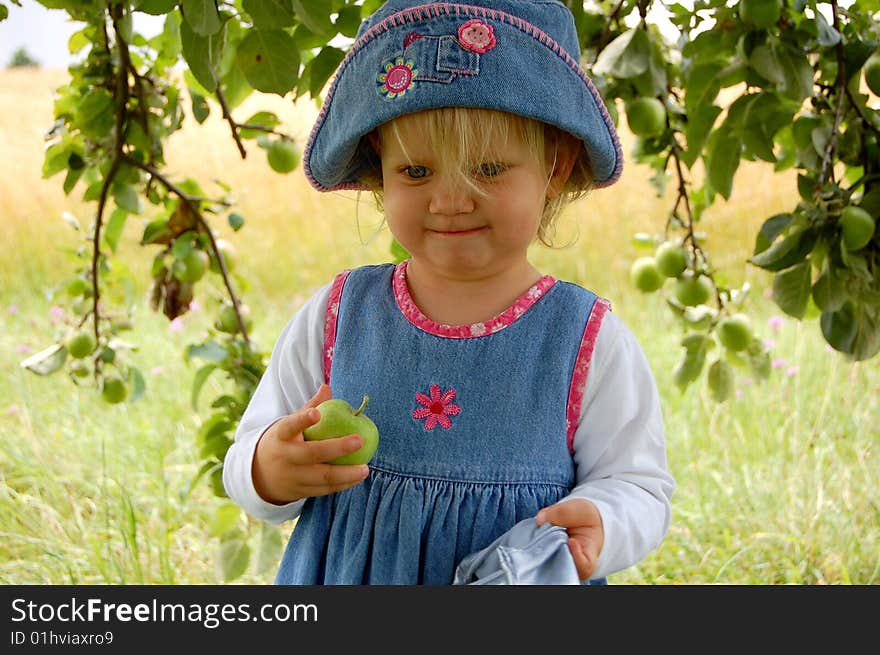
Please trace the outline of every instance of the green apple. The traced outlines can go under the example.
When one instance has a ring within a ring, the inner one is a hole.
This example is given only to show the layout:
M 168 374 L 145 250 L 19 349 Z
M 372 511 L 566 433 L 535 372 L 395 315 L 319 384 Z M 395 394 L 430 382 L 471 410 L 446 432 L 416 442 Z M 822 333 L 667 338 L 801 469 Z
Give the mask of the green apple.
M 700 305 L 708 301 L 712 294 L 713 290 L 713 286 L 711 280 L 702 274 L 696 277 L 689 275 L 684 275 L 677 279 L 673 292 L 676 299 L 684 306 L 695 306 Z
M 221 308 L 215 321 L 214 326 L 218 331 L 234 334 L 240 332 L 238 320 L 235 309 L 231 303 L 225 303 Z M 252 325 L 251 311 L 248 305 L 243 303 L 239 303 L 239 310 L 241 314 L 245 329 L 249 331 Z
M 202 278 L 209 265 L 210 259 L 207 253 L 201 250 L 196 249 L 192 249 L 182 257 L 175 260 L 172 270 L 175 277 L 184 282 L 195 282 Z
M 630 270 L 631 281 L 636 288 L 643 292 L 648 293 L 656 291 L 663 286 L 665 278 L 659 270 L 653 257 L 641 257 L 634 261 Z
M 116 375 L 108 375 L 103 380 L 103 384 L 101 390 L 101 397 L 107 402 L 111 404 L 117 404 L 123 402 L 127 396 L 127 388 L 122 378 Z
M 844 242 L 848 250 L 853 251 L 859 250 L 864 247 L 871 241 L 875 228 L 875 222 L 873 217 L 865 210 L 859 206 L 851 205 L 845 208 L 842 213 L 840 218 L 840 222 Z
M 359 434 L 363 440 L 362 447 L 357 451 L 341 456 L 329 461 L 330 464 L 354 465 L 368 463 L 375 453 L 379 442 L 379 433 L 375 423 L 363 412 L 369 401 L 369 396 L 364 396 L 361 406 L 356 410 L 343 399 L 331 399 L 320 403 L 317 407 L 321 417 L 317 423 L 303 430 L 303 437 L 308 441 L 331 439 L 353 434 Z
M 744 0 L 740 2 L 738 7 L 740 18 L 746 23 L 760 29 L 765 29 L 769 28 L 777 22 L 781 16 L 782 6 L 781 0 Z
M 288 173 L 295 169 L 300 163 L 300 154 L 292 141 L 283 138 L 274 141 L 270 144 L 267 150 L 267 159 L 270 166 L 273 170 L 279 173 Z
M 626 104 L 627 123 L 630 130 L 634 135 L 641 137 L 655 137 L 660 135 L 666 127 L 666 110 L 664 104 L 656 98 L 650 97 L 639 97 Z
M 92 332 L 86 330 L 82 330 L 73 333 L 66 339 L 65 344 L 69 355 L 75 359 L 81 359 L 93 353 L 97 345 L 95 338 Z
M 657 266 L 660 272 L 667 277 L 675 278 L 682 274 L 687 266 L 687 252 L 682 246 L 674 242 L 669 241 L 661 244 L 657 249 L 655 255 Z
M 718 325 L 718 336 L 721 343 L 727 350 L 738 352 L 746 349 L 751 342 L 753 335 L 750 319 L 746 314 L 738 313 L 731 316 L 727 316 L 720 321 Z

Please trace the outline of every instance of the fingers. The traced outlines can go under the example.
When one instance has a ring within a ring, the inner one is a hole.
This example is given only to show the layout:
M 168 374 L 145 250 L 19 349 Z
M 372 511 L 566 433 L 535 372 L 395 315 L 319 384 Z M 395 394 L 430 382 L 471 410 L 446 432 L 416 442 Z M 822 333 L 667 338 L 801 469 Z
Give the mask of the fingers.
M 322 464 L 302 468 L 299 472 L 297 483 L 309 496 L 321 495 L 346 489 L 362 482 L 369 473 L 369 468 L 365 465 L 340 465 Z
M 288 461 L 292 464 L 302 465 L 319 464 L 327 462 L 336 458 L 356 451 L 364 444 L 361 436 L 353 434 L 340 437 L 314 441 L 304 441 L 291 448 L 288 454 Z
M 568 538 L 568 546 L 575 564 L 578 575 L 581 580 L 588 580 L 595 569 L 596 565 L 596 559 L 588 549 L 584 547 L 576 538 Z
M 594 524 L 601 522 L 598 512 L 593 504 L 581 499 L 565 501 L 554 504 L 539 511 L 536 517 L 538 526 L 548 523 L 568 528 L 579 527 Z
M 321 403 L 332 398 L 331 388 L 326 384 L 322 384 L 314 395 L 306 403 L 305 407 L 316 407 Z
M 307 406 L 281 419 L 273 426 L 277 432 L 278 438 L 283 441 L 291 441 L 304 430 L 320 420 L 320 412 L 312 406 Z

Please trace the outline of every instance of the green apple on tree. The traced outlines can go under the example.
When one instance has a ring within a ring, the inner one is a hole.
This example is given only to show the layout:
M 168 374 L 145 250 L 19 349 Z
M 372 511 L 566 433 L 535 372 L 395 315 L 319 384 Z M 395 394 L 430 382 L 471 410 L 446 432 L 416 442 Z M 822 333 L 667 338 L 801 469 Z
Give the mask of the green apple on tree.
M 711 281 L 707 276 L 701 275 L 696 276 L 688 275 L 683 275 L 677 279 L 674 289 L 674 295 L 678 302 L 685 306 L 695 306 L 703 304 L 708 301 L 712 294 L 713 289 L 713 285 Z
M 718 336 L 721 343 L 727 350 L 738 352 L 746 349 L 749 345 L 753 337 L 752 327 L 750 318 L 746 315 L 742 313 L 738 313 L 731 316 L 724 317 L 718 324 Z
M 184 256 L 175 260 L 172 269 L 174 276 L 181 281 L 193 283 L 202 278 L 208 267 L 210 259 L 207 253 L 201 250 L 193 248 L 187 252 Z
M 859 250 L 867 245 L 873 236 L 875 229 L 875 222 L 873 217 L 864 209 L 858 206 L 850 205 L 845 208 L 842 213 L 840 218 L 843 240 L 848 250 L 853 251 Z
M 123 402 L 127 396 L 127 388 L 122 378 L 115 374 L 104 377 L 101 392 L 101 397 L 107 402 L 111 404 L 117 404 Z
M 656 291 L 662 287 L 665 281 L 665 277 L 660 271 L 654 258 L 652 257 L 641 257 L 634 261 L 630 270 L 631 280 L 635 287 L 641 291 L 647 293 Z
M 656 98 L 650 97 L 639 97 L 626 104 L 627 123 L 630 130 L 634 135 L 641 137 L 655 137 L 660 135 L 666 127 L 666 110 L 664 104 Z
M 370 461 L 375 453 L 379 442 L 379 433 L 375 423 L 363 412 L 369 401 L 369 396 L 365 395 L 359 408 L 355 410 L 349 403 L 342 399 L 329 399 L 316 406 L 322 418 L 316 423 L 303 431 L 304 440 L 311 441 L 336 438 L 356 433 L 362 437 L 363 443 L 360 449 L 329 461 L 330 464 L 352 465 L 365 464 Z
M 279 173 L 288 173 L 294 170 L 300 162 L 300 154 L 291 140 L 282 138 L 271 142 L 267 149 L 267 159 L 270 166 L 273 170 Z
M 239 332 L 239 325 L 238 320 L 234 306 L 229 303 L 225 303 L 221 308 L 219 312 L 218 317 L 214 324 L 215 328 L 220 331 L 232 334 Z M 239 309 L 245 329 L 249 330 L 252 324 L 251 313 L 249 305 L 240 302 Z
M 71 333 L 65 341 L 65 346 L 69 354 L 72 358 L 79 359 L 86 357 L 95 351 L 97 344 L 93 333 L 87 330 L 82 330 Z
M 687 252 L 682 246 L 674 242 L 668 241 L 661 244 L 657 249 L 655 253 L 655 258 L 659 271 L 667 277 L 676 278 L 684 272 L 687 266 Z
M 778 21 L 781 15 L 782 8 L 782 4 L 781 0 L 744 0 L 739 3 L 738 9 L 740 17 L 745 23 L 753 26 L 759 29 L 768 29 Z

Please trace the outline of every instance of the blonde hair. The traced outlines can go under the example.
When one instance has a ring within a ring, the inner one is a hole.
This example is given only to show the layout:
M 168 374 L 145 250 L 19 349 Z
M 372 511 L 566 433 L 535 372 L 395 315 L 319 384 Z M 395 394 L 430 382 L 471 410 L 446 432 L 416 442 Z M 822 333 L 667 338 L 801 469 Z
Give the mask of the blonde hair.
M 551 198 L 546 199 L 537 235 L 538 240 L 550 247 L 554 247 L 552 240 L 558 215 L 566 205 L 587 193 L 593 187 L 593 175 L 587 155 L 581 143 L 572 135 L 556 127 L 537 120 L 497 110 L 457 107 L 428 110 L 402 116 L 378 128 L 395 137 L 405 153 L 406 148 L 400 128 L 400 121 L 418 121 L 419 133 L 425 135 L 439 161 L 446 162 L 458 182 L 468 185 L 478 195 L 486 192 L 472 177 L 473 163 L 482 161 L 491 154 L 494 143 L 507 143 L 511 139 L 519 139 L 536 158 L 549 185 L 556 162 L 559 145 L 564 139 L 576 140 L 578 155 L 571 173 L 562 188 Z M 366 172 L 361 179 L 373 194 L 378 207 L 382 209 L 382 169 L 378 167 Z

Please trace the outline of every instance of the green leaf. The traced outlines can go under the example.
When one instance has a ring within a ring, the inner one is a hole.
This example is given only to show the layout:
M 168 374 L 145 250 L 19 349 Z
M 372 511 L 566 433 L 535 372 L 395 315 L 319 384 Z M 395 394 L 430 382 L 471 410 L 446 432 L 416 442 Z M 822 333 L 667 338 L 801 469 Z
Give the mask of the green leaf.
M 134 5 L 134 10 L 153 15 L 160 16 L 172 12 L 180 0 L 138 0 Z
M 749 258 L 749 262 L 766 270 L 775 272 L 783 270 L 803 261 L 812 250 L 817 237 L 813 229 L 800 228 L 782 239 L 775 242 L 768 248 Z
M 99 87 L 91 87 L 81 99 L 75 111 L 75 122 L 84 135 L 98 139 L 104 138 L 114 129 L 115 119 L 114 111 L 115 105 L 112 94 L 107 90 Z
M 192 29 L 192 31 L 201 36 L 206 37 L 216 34 L 221 30 L 221 20 L 214 0 L 181 0 L 181 6 L 185 21 Z
M 772 370 L 772 363 L 769 351 L 760 339 L 756 337 L 751 342 L 746 350 L 746 355 L 747 361 L 753 375 L 757 381 L 763 381 L 769 378 Z
M 710 63 L 696 65 L 690 71 L 686 79 L 685 92 L 685 105 L 689 118 L 693 111 L 712 105 L 717 97 L 721 87 L 717 74 L 722 70 L 723 66 L 722 62 L 708 62 Z
M 198 398 L 205 383 L 210 376 L 218 367 L 216 364 L 208 364 L 199 369 L 193 379 L 191 395 L 191 406 L 194 411 L 198 411 Z
M 200 125 L 207 119 L 210 113 L 210 108 L 204 96 L 202 96 L 190 90 L 190 93 L 192 101 L 192 108 L 193 116 Z
M 772 288 L 772 298 L 782 311 L 789 315 L 799 319 L 803 318 L 805 314 L 812 287 L 811 282 L 811 265 L 809 261 L 805 261 L 780 271 L 774 277 Z
M 168 219 L 160 219 L 149 222 L 145 227 L 141 240 L 141 244 L 145 245 L 157 242 L 170 234 L 170 230 L 168 228 Z
M 184 21 L 180 26 L 181 43 L 183 56 L 192 74 L 208 93 L 212 93 L 217 87 L 219 66 L 221 61 L 225 42 L 225 29 L 220 29 L 217 33 L 205 36 L 194 31 L 188 22 Z
M 260 522 L 259 548 L 257 558 L 256 570 L 258 574 L 263 574 L 273 569 L 277 565 L 283 546 L 282 538 L 278 528 L 266 522 Z
M 820 325 L 824 338 L 837 351 L 849 354 L 853 353 L 853 345 L 855 341 L 858 329 L 855 304 L 849 300 L 838 311 L 823 311 L 820 317 Z
M 344 58 L 345 52 L 337 48 L 328 45 L 322 49 L 315 58 L 310 61 L 308 65 L 309 71 L 309 92 L 312 97 L 317 97 Z
M 616 78 L 627 79 L 640 75 L 648 69 L 651 54 L 649 38 L 644 30 L 637 28 L 633 28 L 619 35 L 600 52 L 593 67 L 593 72 L 598 75 L 609 75 Z
M 690 169 L 702 153 L 706 141 L 718 116 L 723 109 L 715 105 L 700 106 L 688 111 L 688 120 L 685 126 L 684 131 L 687 143 L 687 149 L 682 153 L 681 158 Z
M 274 29 L 292 26 L 296 23 L 291 0 L 243 0 L 243 8 L 252 17 L 254 27 L 261 29 Z
M 239 46 L 237 55 L 239 64 L 249 83 L 254 89 L 267 93 L 274 93 L 283 96 L 295 86 L 298 78 L 300 65 L 300 56 L 293 37 L 283 30 L 260 30 L 254 29 L 247 34 Z
M 131 185 L 125 184 L 114 184 L 112 191 L 117 207 L 134 214 L 140 214 L 142 209 L 140 198 L 136 190 Z
M 184 356 L 185 362 L 193 358 L 199 358 L 214 362 L 220 362 L 226 359 L 229 354 L 227 350 L 214 341 L 208 341 L 202 344 L 190 345 L 186 350 Z
M 144 395 L 146 388 L 146 383 L 142 373 L 138 368 L 132 366 L 129 370 L 132 388 L 132 393 L 130 399 L 131 402 L 137 401 Z
M 330 12 L 326 0 L 292 0 L 292 5 L 296 14 L 302 22 L 313 33 L 326 36 L 331 36 L 333 32 L 333 28 L 329 16 Z
M 244 217 L 237 213 L 234 212 L 229 214 L 227 221 L 230 226 L 234 231 L 238 231 L 244 226 L 245 222 Z
M 790 213 L 781 213 L 768 218 L 762 225 L 757 236 L 755 248 L 753 254 L 757 254 L 767 249 L 776 239 L 791 223 L 795 216 Z
M 226 534 L 237 528 L 241 520 L 241 508 L 231 502 L 227 502 L 220 505 L 215 511 L 209 527 L 209 534 L 214 537 L 221 537 Z
M 706 161 L 708 180 L 713 190 L 719 193 L 728 201 L 732 192 L 733 179 L 739 164 L 742 145 L 741 140 L 729 132 L 719 129 L 712 133 L 709 139 L 705 157 Z
M 352 38 L 356 38 L 361 22 L 361 7 L 357 5 L 348 5 L 339 10 L 337 18 L 334 24 L 336 30 L 345 37 Z
M 48 375 L 58 370 L 63 366 L 67 356 L 67 349 L 62 345 L 57 343 L 36 353 L 21 361 L 20 366 L 29 370 L 39 375 Z
M 112 252 L 115 253 L 127 219 L 128 211 L 122 208 L 117 208 L 112 213 L 106 225 L 104 233 L 104 240 Z
M 818 42 L 824 47 L 832 47 L 838 44 L 841 39 L 840 33 L 829 24 L 821 12 L 815 11 L 815 21 L 818 33 Z
M 250 557 L 250 548 L 243 538 L 240 537 L 236 538 L 231 538 L 221 541 L 218 553 L 218 561 L 223 578 L 225 582 L 230 582 L 240 577 L 244 574 L 247 568 Z
M 817 307 L 823 311 L 828 312 L 833 312 L 838 310 L 843 306 L 847 299 L 846 290 L 846 277 L 842 275 L 833 267 L 826 266 L 815 281 L 812 287 L 812 297 Z
M 733 391 L 735 374 L 732 365 L 725 360 L 719 359 L 713 362 L 710 366 L 707 373 L 707 381 L 710 394 L 715 401 L 721 403 L 727 400 Z

